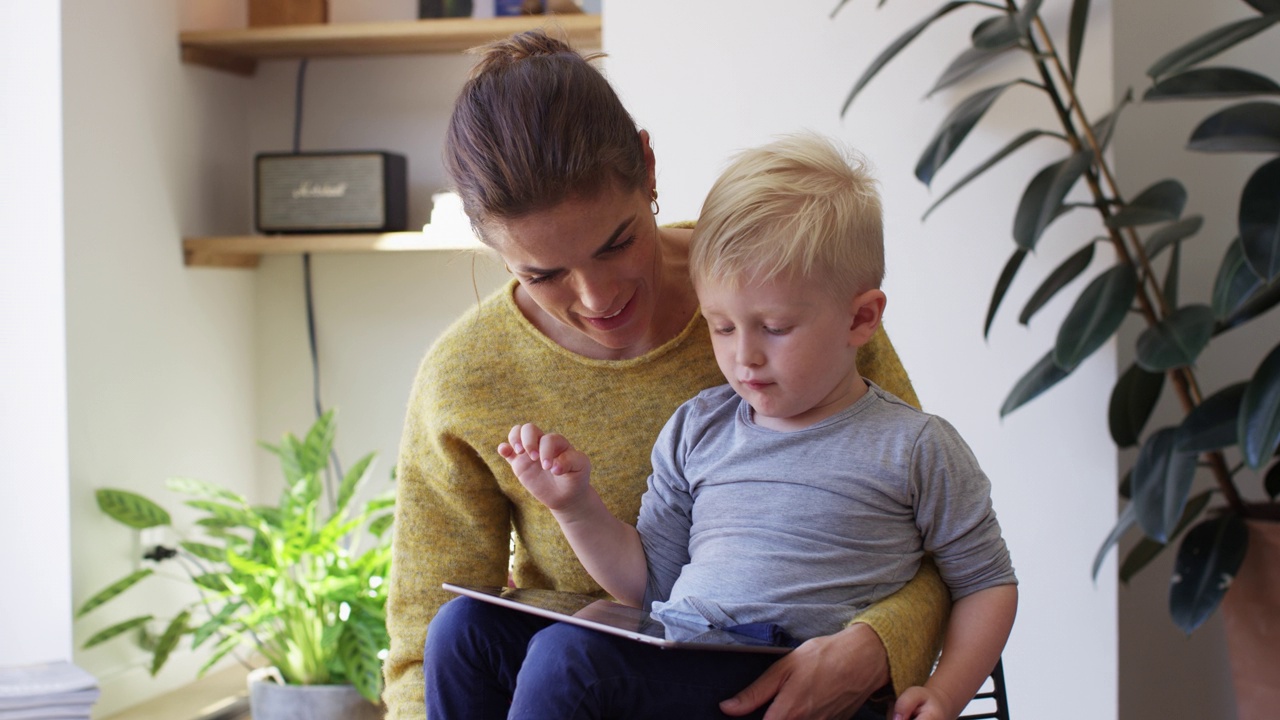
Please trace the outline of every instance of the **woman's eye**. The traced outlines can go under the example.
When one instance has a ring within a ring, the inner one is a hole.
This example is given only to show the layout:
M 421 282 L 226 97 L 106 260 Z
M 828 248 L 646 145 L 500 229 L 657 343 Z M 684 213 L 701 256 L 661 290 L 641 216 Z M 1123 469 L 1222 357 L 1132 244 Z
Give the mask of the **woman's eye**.
M 626 239 L 619 242 L 611 246 L 607 250 L 607 252 L 612 253 L 619 252 L 626 249 L 634 244 L 636 239 L 635 236 L 631 236 Z
M 529 276 L 526 281 L 528 285 L 538 285 L 549 281 L 555 278 L 554 274 L 550 275 Z

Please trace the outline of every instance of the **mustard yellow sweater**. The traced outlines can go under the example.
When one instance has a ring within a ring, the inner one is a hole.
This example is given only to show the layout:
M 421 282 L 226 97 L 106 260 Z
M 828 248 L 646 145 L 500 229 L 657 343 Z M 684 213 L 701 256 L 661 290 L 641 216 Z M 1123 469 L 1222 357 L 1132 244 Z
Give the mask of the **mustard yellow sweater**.
M 580 565 L 551 514 L 525 491 L 496 450 L 514 424 L 528 421 L 567 436 L 593 460 L 593 485 L 615 516 L 634 523 L 650 469 L 651 444 L 675 408 L 699 391 L 725 382 L 716 365 L 705 321 L 697 315 L 677 338 L 642 357 L 618 361 L 591 360 L 562 349 L 532 326 L 514 304 L 514 281 L 458 319 L 426 354 L 412 390 L 400 452 L 393 563 L 387 610 L 391 647 L 385 664 L 387 717 L 393 720 L 424 718 L 422 656 L 428 622 L 451 595 L 439 588 L 443 581 L 476 585 L 505 585 L 512 528 L 516 534 L 514 574 L 516 585 L 603 594 Z M 876 631 L 887 649 L 896 690 L 925 681 L 940 644 L 949 606 L 947 590 L 930 563 L 907 587 L 858 616 Z M 919 403 L 887 337 L 882 332 L 858 354 L 861 373 L 913 405 Z

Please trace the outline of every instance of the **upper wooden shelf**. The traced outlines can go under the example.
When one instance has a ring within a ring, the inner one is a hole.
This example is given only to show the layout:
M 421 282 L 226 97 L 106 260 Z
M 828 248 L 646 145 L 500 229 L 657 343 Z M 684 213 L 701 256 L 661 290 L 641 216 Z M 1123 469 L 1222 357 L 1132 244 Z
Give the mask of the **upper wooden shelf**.
M 602 20 L 597 13 L 505 17 L 487 19 L 453 18 L 370 23 L 324 24 L 204 31 L 181 32 L 180 41 L 183 61 L 244 75 L 253 75 L 259 60 L 399 54 L 455 53 L 523 31 L 541 27 L 558 28 L 576 48 L 599 48 L 602 42 Z

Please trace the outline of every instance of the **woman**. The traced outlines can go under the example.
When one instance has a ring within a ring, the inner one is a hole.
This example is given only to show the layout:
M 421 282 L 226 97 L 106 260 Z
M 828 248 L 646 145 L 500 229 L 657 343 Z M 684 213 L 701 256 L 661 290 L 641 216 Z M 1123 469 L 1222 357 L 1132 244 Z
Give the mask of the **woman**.
M 515 536 L 513 575 L 516 585 L 589 593 L 601 592 L 580 566 L 551 515 L 522 489 L 496 448 L 511 427 L 529 416 L 573 438 L 596 464 L 593 484 L 616 517 L 635 518 L 648 474 L 651 444 L 675 407 L 701 390 L 722 382 L 686 269 L 689 228 L 657 227 L 655 160 L 647 132 L 638 130 L 603 76 L 584 58 L 557 41 L 533 31 L 488 46 L 457 101 L 446 141 L 445 162 L 476 232 L 501 257 L 516 279 L 458 320 L 435 344 L 422 363 L 408 408 L 399 466 L 393 570 L 387 608 L 391 650 L 385 666 L 389 719 L 423 716 L 422 651 L 428 623 L 449 596 L 439 584 L 501 585 L 506 581 L 512 531 Z M 737 695 L 735 714 L 746 714 L 772 702 L 768 717 L 850 717 L 873 692 L 887 685 L 902 689 L 927 675 L 944 625 L 949 600 L 935 570 L 927 569 L 898 594 L 874 606 L 841 633 L 804 643 Z M 887 338 L 881 335 L 859 355 L 859 367 L 875 382 L 912 403 L 916 398 Z

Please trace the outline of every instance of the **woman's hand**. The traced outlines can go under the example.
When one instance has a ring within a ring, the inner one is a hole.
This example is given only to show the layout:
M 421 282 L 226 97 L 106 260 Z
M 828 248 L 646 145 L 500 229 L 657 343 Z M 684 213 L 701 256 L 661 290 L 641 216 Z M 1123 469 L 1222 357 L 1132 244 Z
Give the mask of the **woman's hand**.
M 764 717 L 768 720 L 840 720 L 851 717 L 875 691 L 890 681 L 887 653 L 878 635 L 867 625 L 858 622 L 836 634 L 812 639 L 804 643 L 770 667 L 764 674 L 744 690 L 720 705 L 721 712 L 733 716 L 745 715 L 773 700 Z
M 509 463 L 521 484 L 540 502 L 554 512 L 565 510 L 582 500 L 589 489 L 590 462 L 586 455 L 575 449 L 562 435 L 544 432 L 534 424 L 524 424 L 511 427 L 507 441 L 498 446 L 498 452 Z

